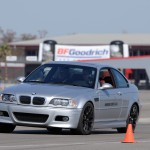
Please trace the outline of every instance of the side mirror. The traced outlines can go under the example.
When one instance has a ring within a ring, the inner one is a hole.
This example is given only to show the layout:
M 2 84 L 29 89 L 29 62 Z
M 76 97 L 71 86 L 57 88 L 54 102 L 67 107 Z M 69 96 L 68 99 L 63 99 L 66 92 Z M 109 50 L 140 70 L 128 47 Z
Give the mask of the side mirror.
M 19 82 L 23 82 L 25 79 L 25 77 L 21 76 L 22 77 L 18 77 L 17 80 Z
M 110 89 L 114 87 L 112 85 L 108 83 L 104 83 L 100 88 L 99 86 L 99 89 L 103 90 L 106 89 Z

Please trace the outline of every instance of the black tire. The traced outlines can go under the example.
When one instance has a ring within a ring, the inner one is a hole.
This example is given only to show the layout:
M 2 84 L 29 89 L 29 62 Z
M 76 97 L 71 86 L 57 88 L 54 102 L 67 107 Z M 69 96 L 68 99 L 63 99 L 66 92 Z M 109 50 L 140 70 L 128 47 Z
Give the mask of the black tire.
M 94 116 L 94 109 L 93 105 L 89 102 L 87 103 L 86 103 L 82 111 L 79 121 L 78 126 L 76 130 L 75 129 L 71 130 L 74 131 L 72 132 L 77 134 L 86 135 L 91 134 L 92 128 L 93 130 Z
M 51 127 L 47 127 L 47 130 L 51 133 L 52 133 L 56 134 L 61 133 L 62 129 L 62 128 Z
M 117 128 L 118 133 L 126 133 L 127 127 L 129 123 L 129 117 L 132 121 L 132 125 L 133 133 L 135 131 L 137 120 L 138 120 L 139 112 L 137 104 L 133 104 L 131 108 L 130 113 L 127 119 L 126 123 L 126 127 L 121 128 Z
M 12 124 L 0 123 L 0 133 L 9 133 L 13 132 L 16 126 Z

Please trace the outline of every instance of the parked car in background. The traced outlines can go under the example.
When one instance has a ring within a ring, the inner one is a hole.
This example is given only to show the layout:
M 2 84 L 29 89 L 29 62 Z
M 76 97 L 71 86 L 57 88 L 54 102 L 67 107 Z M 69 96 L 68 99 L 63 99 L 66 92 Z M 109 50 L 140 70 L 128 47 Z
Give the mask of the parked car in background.
M 41 65 L 28 76 L 25 78 L 20 78 L 21 83 L 17 85 L 7 88 L 1 93 L 0 100 L 0 132 L 4 132 L 6 133 L 13 132 L 16 126 L 24 126 L 43 127 L 52 132 L 59 132 L 63 129 L 70 129 L 73 133 L 86 135 L 91 133 L 93 129 L 104 128 L 116 128 L 121 133 L 126 132 L 127 125 L 130 117 L 133 121 L 133 131 L 136 127 L 136 124 L 139 116 L 141 104 L 140 104 L 137 87 L 129 82 L 124 76 L 123 74 L 113 67 L 96 63 L 70 62 L 64 62 L 53 62 Z

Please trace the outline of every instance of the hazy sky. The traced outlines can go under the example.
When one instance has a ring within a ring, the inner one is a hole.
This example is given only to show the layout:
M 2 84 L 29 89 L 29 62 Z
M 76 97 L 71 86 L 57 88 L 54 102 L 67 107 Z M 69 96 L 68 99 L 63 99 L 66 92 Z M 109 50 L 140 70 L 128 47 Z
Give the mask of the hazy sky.
M 18 34 L 26 33 L 37 34 L 39 30 L 47 30 L 49 36 L 54 36 L 70 34 L 75 33 L 121 33 L 125 32 L 132 33 L 150 33 L 150 0 L 0 0 L 0 27 L 6 30 L 10 29 L 14 31 Z

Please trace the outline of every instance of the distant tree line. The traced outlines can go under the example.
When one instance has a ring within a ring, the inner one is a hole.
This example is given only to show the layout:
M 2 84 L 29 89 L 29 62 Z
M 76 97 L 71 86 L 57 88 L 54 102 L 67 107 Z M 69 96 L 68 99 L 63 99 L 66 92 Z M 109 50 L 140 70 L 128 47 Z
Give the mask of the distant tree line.
M 29 33 L 24 33 L 18 36 L 17 35 L 15 31 L 9 29 L 5 30 L 0 27 L 0 45 L 2 44 L 11 43 L 9 42 L 19 41 L 30 40 L 40 38 L 45 38 L 47 36 L 48 32 L 45 30 L 41 30 L 37 31 L 37 35 L 36 35 Z

